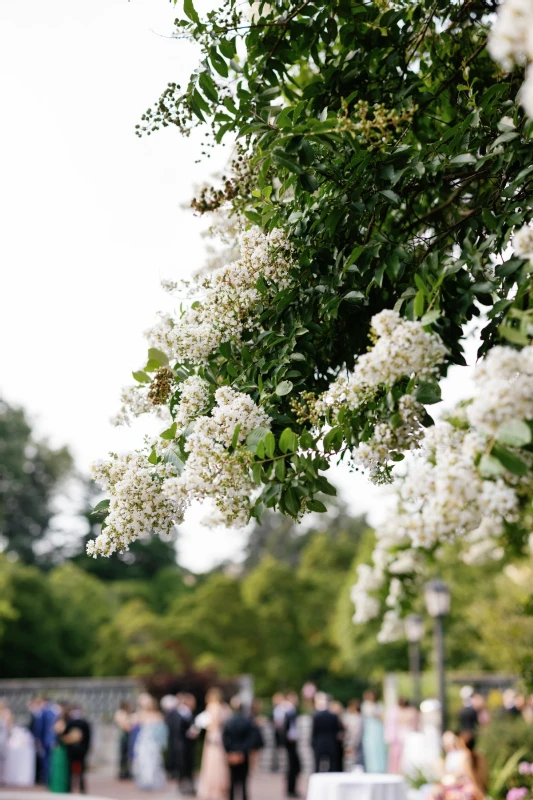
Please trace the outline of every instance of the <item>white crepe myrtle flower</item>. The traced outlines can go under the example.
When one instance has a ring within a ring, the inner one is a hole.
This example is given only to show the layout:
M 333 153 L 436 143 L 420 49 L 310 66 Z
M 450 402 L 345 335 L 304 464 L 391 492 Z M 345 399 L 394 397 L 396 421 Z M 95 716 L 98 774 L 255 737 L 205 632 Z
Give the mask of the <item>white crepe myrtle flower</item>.
M 239 235 L 240 258 L 199 278 L 194 287 L 199 298 L 181 318 L 175 319 L 169 315 L 162 315 L 160 321 L 147 335 L 152 345 L 172 354 L 178 360 L 204 364 L 223 342 L 240 338 L 242 331 L 257 324 L 258 316 L 256 308 L 263 296 L 257 287 L 259 278 L 263 279 L 266 290 L 271 296 L 289 285 L 289 272 L 293 265 L 290 243 L 284 232 L 278 229 L 265 233 L 256 227 Z
M 185 508 L 187 504 L 186 498 L 168 498 L 162 491 L 165 480 L 173 474 L 172 466 L 165 462 L 154 465 L 149 463 L 145 453 L 130 453 L 120 456 L 112 453 L 110 460 L 93 465 L 92 476 L 97 483 L 110 494 L 110 503 L 105 530 L 95 539 L 90 541 L 87 546 L 87 553 L 95 557 L 99 555 L 108 556 L 117 551 L 121 552 L 127 549 L 133 541 L 150 534 L 168 535 L 177 523 L 182 521 Z
M 353 410 L 357 408 L 372 397 L 381 386 L 391 387 L 402 378 L 416 375 L 419 380 L 426 380 L 435 376 L 438 372 L 439 367 L 445 360 L 447 351 L 439 336 L 425 331 L 421 323 L 403 319 L 395 310 L 384 310 L 372 318 L 372 330 L 376 340 L 369 352 L 359 356 L 353 371 L 348 377 L 341 376 L 331 383 L 327 391 L 318 399 L 316 407 L 319 414 L 325 414 L 331 409 L 335 410 L 344 406 Z
M 190 421 L 202 411 L 204 410 L 209 403 L 210 397 L 209 382 L 196 375 L 192 375 L 179 384 L 180 399 L 178 404 L 175 409 L 175 419 L 180 434 L 184 430 Z
M 150 413 L 154 414 L 160 419 L 164 421 L 170 421 L 170 413 L 168 407 L 164 405 L 153 406 L 147 395 L 149 383 L 135 385 L 123 387 L 120 396 L 120 407 L 118 412 L 110 420 L 113 425 L 117 426 L 130 426 L 134 419 L 142 415 Z
M 386 611 L 383 617 L 382 626 L 377 636 L 378 642 L 383 644 L 401 640 L 404 636 L 404 626 L 399 611 L 395 609 L 391 609 Z
M 487 45 L 490 56 L 506 70 L 510 70 L 516 64 L 524 64 L 527 59 L 532 59 L 530 32 L 533 24 L 533 7 L 530 0 L 503 0 L 499 7 L 497 16 L 489 36 Z
M 192 422 L 192 430 L 185 441 L 185 449 L 188 455 L 185 467 L 181 475 L 167 480 L 164 487 L 165 495 L 179 503 L 185 500 L 213 500 L 219 515 L 226 525 L 241 526 L 247 525 L 252 498 L 258 490 L 250 475 L 252 455 L 243 445 L 249 433 L 257 427 L 270 428 L 271 418 L 247 395 L 223 385 L 215 393 L 215 404 L 210 416 L 200 415 Z M 235 432 L 237 432 L 235 449 L 231 452 L 227 449 L 233 444 Z
M 474 379 L 476 393 L 473 401 L 466 409 L 467 418 L 472 426 L 487 435 L 494 435 L 502 424 L 515 420 L 533 420 L 533 346 L 528 346 L 519 351 L 503 346 L 496 346 L 490 351 L 476 369 Z
M 528 224 L 522 226 L 519 230 L 515 232 L 512 240 L 512 244 L 515 252 L 519 257 L 533 261 L 533 228 Z

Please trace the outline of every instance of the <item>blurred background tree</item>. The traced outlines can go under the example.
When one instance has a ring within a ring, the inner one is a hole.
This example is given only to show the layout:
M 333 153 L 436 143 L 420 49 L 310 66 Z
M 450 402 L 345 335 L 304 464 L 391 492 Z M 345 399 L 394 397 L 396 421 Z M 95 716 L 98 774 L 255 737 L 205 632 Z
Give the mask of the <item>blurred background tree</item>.
M 51 522 L 56 512 L 53 502 L 59 490 L 73 473 L 73 460 L 67 448 L 52 449 L 46 442 L 37 440 L 33 435 L 31 427 L 22 409 L 11 406 L 0 399 L 0 539 L 4 552 L 15 554 L 28 564 L 36 563 L 39 559 L 37 544 L 41 544 L 49 531 Z

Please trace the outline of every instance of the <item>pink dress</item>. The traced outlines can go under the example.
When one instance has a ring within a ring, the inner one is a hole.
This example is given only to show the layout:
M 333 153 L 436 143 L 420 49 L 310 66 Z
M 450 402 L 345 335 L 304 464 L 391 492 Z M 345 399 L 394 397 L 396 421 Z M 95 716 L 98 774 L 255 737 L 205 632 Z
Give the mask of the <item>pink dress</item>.
M 230 715 L 229 708 L 225 705 L 217 703 L 212 703 L 207 706 L 206 711 L 209 717 L 204 744 L 197 794 L 198 800 L 227 800 L 230 782 L 229 771 L 226 754 L 222 742 L 222 731 L 224 724 Z
M 415 708 L 410 707 L 403 708 L 396 706 L 388 712 L 385 722 L 385 740 L 388 746 L 388 772 L 394 774 L 398 774 L 402 772 L 402 766 L 403 752 L 406 735 L 410 732 L 417 730 L 418 718 L 418 714 Z

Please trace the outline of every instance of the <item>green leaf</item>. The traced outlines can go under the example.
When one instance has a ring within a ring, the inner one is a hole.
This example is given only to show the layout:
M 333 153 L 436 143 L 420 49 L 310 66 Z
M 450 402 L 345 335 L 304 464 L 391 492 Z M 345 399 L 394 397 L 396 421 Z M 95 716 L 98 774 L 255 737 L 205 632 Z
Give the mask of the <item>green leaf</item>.
M 521 420 L 511 420 L 502 424 L 498 429 L 496 436 L 497 442 L 514 447 L 520 447 L 530 444 L 532 440 L 532 435 L 531 430 L 528 424 Z
M 424 312 L 425 300 L 425 296 L 423 290 L 419 290 L 416 295 L 414 301 L 414 312 L 416 317 L 421 317 Z
M 327 508 L 324 503 L 316 499 L 312 499 L 307 502 L 307 506 L 308 510 L 314 512 L 323 513 L 327 512 Z
M 457 156 L 451 159 L 449 163 L 452 164 L 461 164 L 476 163 L 477 161 L 476 157 L 471 153 L 465 153 Z
M 479 470 L 482 476 L 494 476 L 502 474 L 504 469 L 499 460 L 492 456 L 487 454 L 483 454 L 479 463 Z
M 382 189 L 381 194 L 385 197 L 391 202 L 396 205 L 400 205 L 400 198 L 394 191 L 387 189 L 388 190 L 383 190 Z
M 495 444 L 492 449 L 491 454 L 492 455 L 499 460 L 502 465 L 513 474 L 520 476 L 525 475 L 528 471 L 528 467 L 526 463 L 514 453 L 509 450 L 505 447 L 499 444 Z
M 498 329 L 501 336 L 513 344 L 522 345 L 528 345 L 529 341 L 527 337 L 523 334 L 516 328 L 504 325 L 500 325 Z
M 199 17 L 194 7 L 192 0 L 184 0 L 184 12 L 189 19 L 194 22 L 198 24 L 200 21 Z
M 304 172 L 299 175 L 299 180 L 301 185 L 304 190 L 310 193 L 314 193 L 318 188 L 318 183 L 315 177 L 312 173 Z
M 342 300 L 347 301 L 356 301 L 362 299 L 364 299 L 364 294 L 360 291 L 352 290 L 343 296 Z
M 215 48 L 211 48 L 209 56 L 212 65 L 216 72 L 219 73 L 222 77 L 227 78 L 229 74 L 228 66 L 226 62 L 223 57 L 219 54 Z
M 441 317 L 441 312 L 436 309 L 432 309 L 422 316 L 420 321 L 422 325 L 426 326 L 431 324 Z
M 199 80 L 199 84 L 207 98 L 213 102 L 218 102 L 218 92 L 215 84 L 212 78 L 208 72 L 201 72 Z
M 284 458 L 279 458 L 275 463 L 275 475 L 277 480 L 282 483 L 285 479 L 286 473 L 286 463 Z
M 160 434 L 160 438 L 167 440 L 171 440 L 175 438 L 177 429 L 177 424 L 175 421 L 171 426 Z
M 304 171 L 300 164 L 285 152 L 284 150 L 278 149 L 273 151 L 273 158 L 275 162 L 286 169 L 299 175 L 303 175 Z
M 293 517 L 297 516 L 300 510 L 300 504 L 298 496 L 293 488 L 290 487 L 284 491 L 282 497 L 284 505 L 287 510 Z
M 344 436 L 342 428 L 338 426 L 331 429 L 325 436 L 323 441 L 324 447 L 325 452 L 329 452 L 329 449 L 338 450 L 342 444 Z
M 178 474 L 181 474 L 185 466 L 185 464 L 173 447 L 168 447 L 165 451 L 163 457 L 164 461 L 171 464 L 176 470 Z
M 242 423 L 238 423 L 233 433 L 231 444 L 231 448 L 233 449 L 237 446 L 239 439 L 239 435 L 242 425 Z
M 298 446 L 298 439 L 297 435 L 293 432 L 291 428 L 285 428 L 281 435 L 279 439 L 279 447 L 282 453 L 292 452 L 296 450 Z
M 156 451 L 152 449 L 148 458 L 149 463 L 153 464 L 154 465 L 158 463 L 158 459 Z
M 254 481 L 257 485 L 261 485 L 262 480 L 262 465 L 259 463 L 254 463 L 252 467 L 252 476 Z
M 273 458 L 276 446 L 276 441 L 274 435 L 270 431 L 265 437 L 263 441 L 264 443 L 266 455 L 269 458 Z
M 109 508 L 110 503 L 110 499 L 107 498 L 99 502 L 92 510 L 91 514 L 97 514 L 105 511 L 107 512 Z
M 293 383 L 289 380 L 284 380 L 277 385 L 275 390 L 275 394 L 279 396 L 284 396 L 288 394 L 292 391 L 293 387 Z
M 424 405 L 428 405 L 437 403 L 441 401 L 441 388 L 439 384 L 435 382 L 428 382 L 421 382 L 417 388 L 415 396 L 418 402 Z
M 250 432 L 247 437 L 246 442 L 249 449 L 255 449 L 261 440 L 262 441 L 269 432 L 269 429 L 265 427 L 257 427 Z
M 140 383 L 149 383 L 152 381 L 151 380 L 150 376 L 143 371 L 135 371 L 131 373 L 133 374 L 132 375 L 135 380 Z
M 148 360 L 157 362 L 161 366 L 168 366 L 169 362 L 168 356 L 160 350 L 152 347 L 148 351 Z

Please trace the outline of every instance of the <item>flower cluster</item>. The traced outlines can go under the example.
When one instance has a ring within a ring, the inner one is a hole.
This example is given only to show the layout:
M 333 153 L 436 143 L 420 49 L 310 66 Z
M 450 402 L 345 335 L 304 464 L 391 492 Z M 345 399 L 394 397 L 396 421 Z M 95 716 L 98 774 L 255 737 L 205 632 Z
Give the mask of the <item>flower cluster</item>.
M 117 551 L 121 552 L 128 549 L 130 543 L 149 534 L 169 535 L 176 524 L 182 521 L 187 498 L 170 498 L 162 492 L 165 479 L 173 474 L 171 465 L 163 461 L 155 465 L 149 463 L 145 453 L 130 453 L 124 456 L 112 454 L 110 461 L 97 463 L 93 466 L 92 477 L 110 496 L 110 504 L 105 528 L 96 539 L 90 541 L 87 546 L 87 553 L 95 557 L 99 555 L 108 556 Z
M 192 419 L 204 410 L 208 406 L 210 399 L 209 382 L 196 375 L 192 375 L 186 379 L 179 385 L 180 393 L 180 401 L 176 409 L 175 416 L 178 432 L 181 434 Z
M 290 244 L 284 232 L 278 229 L 266 234 L 254 227 L 239 236 L 240 258 L 200 278 L 194 287 L 201 296 L 179 320 L 175 320 L 169 315 L 163 315 L 157 325 L 146 335 L 154 346 L 182 361 L 204 364 L 222 343 L 231 339 L 239 339 L 244 329 L 255 326 L 256 320 L 256 308 L 262 296 L 257 284 L 260 276 L 271 295 L 288 286 L 290 269 L 292 265 Z
M 401 318 L 398 312 L 391 310 L 384 310 L 373 317 L 371 333 L 375 342 L 373 347 L 366 353 L 359 357 L 352 373 L 348 378 L 342 377 L 333 382 L 317 404 L 321 413 L 344 406 L 354 410 L 368 399 L 382 386 L 391 387 L 398 381 L 406 376 L 416 375 L 419 380 L 426 380 L 435 376 L 446 357 L 446 349 L 441 340 L 436 334 L 426 332 L 421 323 Z
M 125 425 L 129 426 L 134 419 L 146 413 L 154 413 L 161 419 L 166 421 L 171 419 L 168 406 L 160 405 L 155 408 L 148 394 L 150 384 L 149 383 L 123 387 L 120 396 L 120 407 L 118 413 L 111 418 L 111 423 L 116 426 L 120 426 Z
M 533 346 L 526 346 L 520 352 L 509 347 L 498 346 L 493 348 L 484 360 L 477 368 L 475 374 L 475 382 L 476 394 L 472 403 L 466 410 L 468 420 L 472 426 L 487 435 L 495 435 L 502 424 L 515 420 L 533 420 Z
M 364 622 L 381 615 L 381 604 L 378 598 L 389 584 L 385 604 L 388 609 L 380 640 L 389 640 L 396 628 L 392 611 L 399 616 L 404 591 L 397 578 L 410 579 L 419 572 L 425 553 L 431 551 L 437 555 L 443 544 L 453 542 L 460 546 L 464 563 L 475 564 L 502 557 L 504 553 L 500 543 L 506 522 L 514 522 L 518 516 L 520 483 L 515 475 L 501 468 L 488 469 L 483 460 L 506 425 L 533 419 L 533 345 L 518 351 L 509 347 L 494 347 L 476 369 L 474 377 L 474 395 L 471 401 L 458 411 L 460 423 L 457 427 L 443 420 L 424 432 L 420 449 L 414 456 L 407 475 L 399 484 L 396 506 L 378 530 L 372 566 L 363 565 L 358 568 L 358 578 L 351 595 L 356 607 L 354 622 Z M 527 459 L 527 454 L 521 451 L 521 457 Z
M 260 427 L 270 427 L 270 417 L 247 396 L 224 385 L 215 392 L 215 405 L 210 416 L 199 416 L 194 420 L 192 432 L 187 437 L 185 447 L 188 456 L 185 468 L 181 475 L 167 481 L 164 490 L 166 496 L 179 502 L 184 498 L 200 500 L 212 499 L 224 523 L 236 526 L 245 525 L 248 521 L 251 496 L 255 487 L 249 473 L 252 455 L 243 445 L 249 433 Z M 235 447 L 229 451 L 233 441 L 235 437 Z
M 387 464 L 393 452 L 401 452 L 414 450 L 418 448 L 424 431 L 421 421 L 424 414 L 424 407 L 411 395 L 404 395 L 400 398 L 398 412 L 402 420 L 400 424 L 393 428 L 388 422 L 379 422 L 374 428 L 372 436 L 369 440 L 360 443 L 358 447 L 353 451 L 353 461 L 368 470 L 370 479 L 374 482 L 378 483 L 388 478 Z
M 528 64 L 526 71 L 526 77 L 520 93 L 521 103 L 529 117 L 533 117 L 533 70 L 532 66 L 533 58 L 533 6 L 530 0 L 504 0 L 499 7 L 498 14 L 488 40 L 488 49 L 491 57 L 507 71 L 511 70 L 516 65 L 523 65 Z
M 532 262 L 533 262 L 533 228 L 529 225 L 524 225 L 514 234 L 512 244 L 517 255 Z
M 533 775 L 533 763 L 527 762 L 520 762 L 518 766 L 518 771 L 520 775 Z
M 331 383 L 328 389 L 315 403 L 314 411 L 320 415 L 335 414 L 342 408 L 354 411 L 362 407 L 374 398 L 381 388 L 389 389 L 402 379 L 416 377 L 417 382 L 434 378 L 446 357 L 446 349 L 438 335 L 425 331 L 421 323 L 404 319 L 394 310 L 384 310 L 373 317 L 371 334 L 375 345 L 366 353 L 359 357 L 350 377 L 341 376 Z M 423 432 L 421 421 L 424 415 L 424 407 L 411 395 L 404 395 L 399 399 L 396 420 L 393 426 L 389 419 L 375 421 L 371 438 L 361 443 L 353 453 L 353 461 L 369 470 L 371 479 L 378 482 L 388 479 L 390 470 L 387 466 L 391 453 L 417 449 Z

